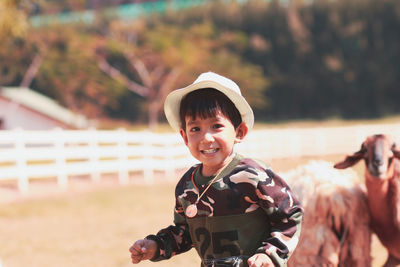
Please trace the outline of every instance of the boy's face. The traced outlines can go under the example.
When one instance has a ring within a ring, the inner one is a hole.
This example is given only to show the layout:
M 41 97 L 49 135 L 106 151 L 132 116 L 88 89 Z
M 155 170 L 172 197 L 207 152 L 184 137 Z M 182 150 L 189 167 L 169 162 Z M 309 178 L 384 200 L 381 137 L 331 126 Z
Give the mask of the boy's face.
M 186 116 L 185 119 L 186 131 L 180 128 L 180 133 L 182 136 L 186 145 L 189 149 L 192 155 L 203 164 L 202 169 L 202 174 L 205 176 L 209 176 L 217 173 L 221 169 L 227 165 L 233 156 L 232 153 L 234 144 L 239 142 L 246 136 L 248 129 L 245 123 L 242 123 L 235 129 L 231 121 L 224 115 L 220 112 L 218 112 L 215 117 L 207 118 L 204 119 L 199 116 L 193 119 L 191 116 Z

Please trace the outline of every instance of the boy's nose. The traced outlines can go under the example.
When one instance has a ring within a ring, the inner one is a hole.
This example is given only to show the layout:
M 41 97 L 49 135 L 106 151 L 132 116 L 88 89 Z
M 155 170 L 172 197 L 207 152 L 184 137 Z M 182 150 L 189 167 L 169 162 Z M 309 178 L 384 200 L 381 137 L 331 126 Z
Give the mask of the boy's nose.
M 205 142 L 212 142 L 214 139 L 212 134 L 208 132 L 207 131 L 204 135 L 203 140 Z

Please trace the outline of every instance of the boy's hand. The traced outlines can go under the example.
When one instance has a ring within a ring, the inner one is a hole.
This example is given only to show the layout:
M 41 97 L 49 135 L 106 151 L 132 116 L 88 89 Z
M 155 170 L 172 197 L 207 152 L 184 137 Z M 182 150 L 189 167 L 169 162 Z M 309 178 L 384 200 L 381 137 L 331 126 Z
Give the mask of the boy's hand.
M 248 259 L 248 263 L 249 267 L 273 267 L 275 266 L 270 257 L 269 257 L 265 254 L 261 253 L 257 253 Z
M 146 239 L 140 239 L 142 240 L 137 240 L 130 248 L 132 263 L 136 264 L 143 260 L 147 260 L 152 259 L 155 255 L 158 248 L 157 244 L 155 241 Z

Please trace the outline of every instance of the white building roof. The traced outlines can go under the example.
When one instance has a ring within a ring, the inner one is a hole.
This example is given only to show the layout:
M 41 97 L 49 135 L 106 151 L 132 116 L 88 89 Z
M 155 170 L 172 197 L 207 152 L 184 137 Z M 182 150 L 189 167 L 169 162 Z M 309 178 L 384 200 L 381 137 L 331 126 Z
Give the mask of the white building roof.
M 0 91 L 0 95 L 4 97 L 9 99 L 14 102 L 25 106 L 36 111 L 56 120 L 60 121 L 68 125 L 70 125 L 76 128 L 84 128 L 88 127 L 88 121 L 83 115 L 77 114 L 67 109 L 60 105 L 54 100 L 28 88 L 14 87 L 2 87 Z

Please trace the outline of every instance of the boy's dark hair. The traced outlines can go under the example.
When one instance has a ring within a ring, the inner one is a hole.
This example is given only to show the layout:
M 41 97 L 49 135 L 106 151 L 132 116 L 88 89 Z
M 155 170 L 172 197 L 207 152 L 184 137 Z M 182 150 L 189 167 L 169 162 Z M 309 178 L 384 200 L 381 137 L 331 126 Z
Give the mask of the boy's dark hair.
M 186 126 L 185 117 L 190 116 L 194 119 L 198 116 L 204 119 L 205 118 L 215 117 L 218 111 L 219 111 L 228 118 L 229 118 L 233 125 L 235 129 L 239 126 L 242 121 L 242 117 L 238 110 L 235 106 L 233 102 L 224 94 L 216 89 L 210 88 L 203 88 L 205 89 L 196 90 L 189 93 L 181 99 L 180 109 L 179 116 L 180 114 L 181 125 L 182 129 L 186 131 Z

